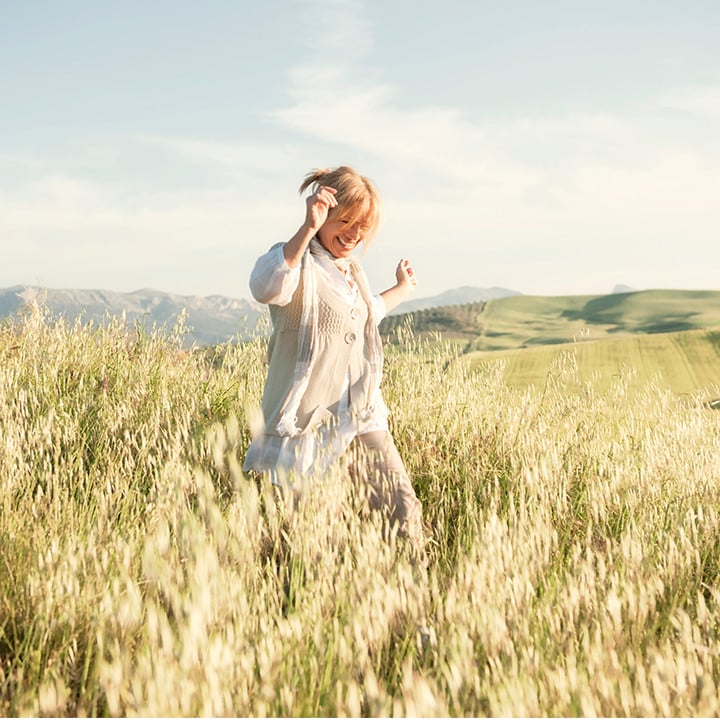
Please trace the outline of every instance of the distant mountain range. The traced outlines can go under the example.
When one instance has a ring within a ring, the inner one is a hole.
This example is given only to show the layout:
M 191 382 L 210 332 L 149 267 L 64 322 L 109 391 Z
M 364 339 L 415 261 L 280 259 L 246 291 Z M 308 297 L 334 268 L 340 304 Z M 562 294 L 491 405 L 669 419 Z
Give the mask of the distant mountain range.
M 186 338 L 186 345 L 213 345 L 248 337 L 252 332 L 264 310 L 264 306 L 242 299 L 234 299 L 218 295 L 205 297 L 177 295 L 149 289 L 144 289 L 126 293 L 98 290 L 79 290 L 15 287 L 0 290 L 0 318 L 17 313 L 23 305 L 34 300 L 47 307 L 51 315 L 73 321 L 80 316 L 87 323 L 101 324 L 110 318 L 125 315 L 126 323 L 133 325 L 138 322 L 148 329 L 155 327 L 170 329 L 184 310 L 187 314 L 186 324 L 189 329 Z
M 0 290 L 0 318 L 15 314 L 28 302 L 36 301 L 48 308 L 51 315 L 73 321 L 80 316 L 84 321 L 100 324 L 112 317 L 124 315 L 128 324 L 141 323 L 148 329 L 153 327 L 170 329 L 184 310 L 187 314 L 187 344 L 208 345 L 221 344 L 250 336 L 256 328 L 258 321 L 265 312 L 265 307 L 257 302 L 217 295 L 204 297 L 177 295 L 151 289 L 144 289 L 126 293 L 98 290 L 51 289 L 15 286 Z M 404 314 L 420 309 L 476 302 L 521 294 L 514 291 L 496 287 L 490 288 L 460 287 L 432 297 L 414 299 L 398 306 L 392 314 Z

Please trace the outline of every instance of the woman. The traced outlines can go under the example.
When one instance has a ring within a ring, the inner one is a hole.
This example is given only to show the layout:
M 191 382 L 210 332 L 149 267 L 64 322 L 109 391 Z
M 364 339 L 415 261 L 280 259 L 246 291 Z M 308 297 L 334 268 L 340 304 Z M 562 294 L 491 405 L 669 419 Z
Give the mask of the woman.
M 396 284 L 378 296 L 371 295 L 365 273 L 353 251 L 363 242 L 367 247 L 375 235 L 380 217 L 380 198 L 372 183 L 348 166 L 310 172 L 300 186 L 300 194 L 309 189 L 304 223 L 289 241 L 275 245 L 257 260 L 249 281 L 252 294 L 259 301 L 269 305 L 273 328 L 268 348 L 269 367 L 262 402 L 265 429 L 252 440 L 243 468 L 269 474 L 275 484 L 297 484 L 304 476 L 322 472 L 346 451 L 365 460 L 354 465 L 357 478 L 369 484 L 371 506 L 384 510 L 418 551 L 424 546 L 420 503 L 388 429 L 388 412 L 379 389 L 384 354 L 377 326 L 385 315 L 413 292 L 417 281 L 410 262 L 402 259 L 395 270 Z

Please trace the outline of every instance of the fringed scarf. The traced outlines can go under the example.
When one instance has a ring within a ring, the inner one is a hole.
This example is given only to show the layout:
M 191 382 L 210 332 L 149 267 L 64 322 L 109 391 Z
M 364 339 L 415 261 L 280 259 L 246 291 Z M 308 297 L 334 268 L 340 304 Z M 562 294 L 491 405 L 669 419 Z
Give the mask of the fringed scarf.
M 303 431 L 297 426 L 297 412 L 308 386 L 316 356 L 318 331 L 318 303 L 315 260 L 312 256 L 329 258 L 344 274 L 348 274 L 356 284 L 368 310 L 364 333 L 370 370 L 363 379 L 363 389 L 365 393 L 365 405 L 360 411 L 361 417 L 366 417 L 373 411 L 372 398 L 380 384 L 383 360 L 382 342 L 373 315 L 373 300 L 365 273 L 356 257 L 336 258 L 314 237 L 302 258 L 301 275 L 303 290 L 302 305 L 296 362 L 292 387 L 285 402 L 283 411 L 277 426 L 278 433 L 282 436 L 298 437 Z

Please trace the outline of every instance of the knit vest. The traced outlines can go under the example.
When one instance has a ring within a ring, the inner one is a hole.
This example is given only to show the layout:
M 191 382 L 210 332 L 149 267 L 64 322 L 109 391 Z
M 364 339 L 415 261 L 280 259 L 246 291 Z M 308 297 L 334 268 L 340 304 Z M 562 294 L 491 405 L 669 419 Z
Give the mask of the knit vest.
M 307 388 L 297 413 L 297 425 L 304 434 L 337 416 L 341 395 L 349 376 L 349 405 L 352 412 L 361 412 L 367 409 L 363 380 L 369 372 L 370 366 L 366 352 L 365 331 L 368 309 L 359 292 L 352 306 L 329 286 L 325 273 L 318 272 L 316 276 L 318 299 L 318 325 L 316 358 Z M 276 428 L 293 382 L 302 307 L 303 286 L 301 281 L 290 302 L 286 306 L 269 305 L 273 328 L 268 347 L 269 368 L 262 401 L 266 434 L 279 435 Z

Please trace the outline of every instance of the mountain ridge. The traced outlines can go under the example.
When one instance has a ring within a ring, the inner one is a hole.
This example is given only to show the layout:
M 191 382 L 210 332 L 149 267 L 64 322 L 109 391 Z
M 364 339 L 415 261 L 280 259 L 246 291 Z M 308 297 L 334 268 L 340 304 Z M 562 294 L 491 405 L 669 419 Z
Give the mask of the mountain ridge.
M 102 324 L 112 317 L 124 316 L 129 325 L 136 321 L 160 327 L 172 327 L 183 312 L 187 315 L 187 332 L 184 344 L 214 345 L 249 337 L 265 311 L 263 306 L 252 301 L 219 295 L 205 296 L 181 295 L 145 288 L 129 292 L 120 292 L 97 289 L 58 289 L 18 286 L 0 289 L 0 319 L 20 312 L 24 306 L 36 302 L 48 308 L 51 316 L 64 318 L 72 323 L 79 317 L 89 323 Z
M 16 314 L 26 305 L 35 302 L 47 307 L 51 315 L 73 322 L 79 317 L 89 323 L 102 324 L 112 317 L 124 316 L 128 323 L 140 322 L 158 327 L 171 327 L 183 311 L 187 316 L 186 345 L 216 345 L 248 338 L 255 333 L 260 320 L 266 313 L 266 306 L 251 300 L 216 294 L 205 296 L 175 294 L 150 288 L 143 288 L 129 292 L 123 292 L 100 289 L 63 289 L 16 285 L 0 290 L 0 318 Z M 480 288 L 465 286 L 446 291 L 436 296 L 413 299 L 397 307 L 392 314 L 404 314 L 418 310 L 445 305 L 460 304 L 520 294 L 503 288 Z
M 577 337 L 632 333 L 653 333 L 720 325 L 720 291 L 634 290 L 621 286 L 622 291 L 599 295 L 549 296 L 530 296 L 502 288 L 482 288 L 463 286 L 434 296 L 414 299 L 397 307 L 381 324 L 381 334 L 388 337 L 411 316 L 415 331 L 422 335 L 438 334 L 468 343 L 468 350 L 494 350 L 571 341 Z M 62 317 L 68 322 L 81 321 L 99 325 L 122 315 L 130 326 L 137 322 L 146 329 L 172 329 L 181 314 L 185 315 L 183 341 L 185 346 L 209 346 L 241 341 L 267 332 L 267 308 L 260 303 L 216 294 L 204 297 L 174 294 L 147 288 L 126 293 L 106 290 L 66 290 L 17 285 L 0 291 L 0 319 L 18 313 L 28 304 L 38 303 L 47 308 L 50 317 Z

